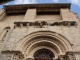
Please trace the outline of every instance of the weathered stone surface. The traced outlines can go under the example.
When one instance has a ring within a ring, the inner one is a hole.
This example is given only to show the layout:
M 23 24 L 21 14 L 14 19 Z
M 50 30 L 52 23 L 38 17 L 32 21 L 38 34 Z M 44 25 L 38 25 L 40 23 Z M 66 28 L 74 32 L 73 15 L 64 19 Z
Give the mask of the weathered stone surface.
M 17 12 L 15 16 L 14 14 L 9 15 L 7 14 L 4 18 L 0 20 L 0 59 L 3 60 L 27 60 L 31 59 L 29 60 L 34 60 L 34 54 L 37 50 L 45 48 L 45 49 L 49 49 L 53 54 L 54 52 L 55 58 L 52 59 L 60 59 L 64 60 L 62 59 L 71 60 L 73 57 L 73 60 L 75 60 L 74 58 L 76 57 L 76 60 L 79 60 L 80 60 L 80 31 L 80 22 L 76 14 L 70 11 L 69 8 L 65 8 L 65 9 L 60 8 L 60 11 L 55 10 L 57 11 L 56 12 L 54 11 L 56 14 L 50 15 L 51 12 L 49 11 L 46 12 L 46 10 L 42 9 L 45 11 L 43 12 L 38 10 L 37 12 L 37 8 L 33 9 L 31 8 L 26 10 L 26 14 L 23 14 L 23 11 L 22 14 L 17 14 Z M 73 21 L 75 21 L 78 25 L 75 26 L 75 25 L 73 22 L 72 25 L 69 24 L 70 23 Z M 41 22 L 46 20 L 47 24 L 42 25 Z M 3 10 L 0 11 L 0 17 L 3 12 Z M 66 25 L 65 21 L 69 21 L 68 22 L 68 25 Z M 36 14 L 41 12 L 43 14 L 37 15 L 39 14 Z M 56 15 L 59 11 L 61 13 L 57 15 Z M 38 21 L 38 24 L 35 23 L 35 21 Z M 70 53 L 67 55 L 66 51 Z M 43 5 L 39 5 L 43 7 L 45 6 Z M 21 9 L 20 5 L 18 8 L 20 7 Z M 2 53 L 5 52 L 7 53 Z M 20 53 L 21 51 L 21 55 Z M 6 11 L 5 12 L 6 14 Z M 47 14 L 49 14 L 47 15 L 46 15 Z M 54 23 L 56 24 L 53 24 Z

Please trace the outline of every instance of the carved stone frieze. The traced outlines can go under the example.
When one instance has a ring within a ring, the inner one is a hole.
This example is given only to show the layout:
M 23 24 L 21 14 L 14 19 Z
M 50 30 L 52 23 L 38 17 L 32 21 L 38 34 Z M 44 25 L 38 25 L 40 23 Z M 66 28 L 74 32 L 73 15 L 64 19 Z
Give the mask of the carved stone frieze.
M 56 22 L 52 22 L 51 24 L 45 21 L 35 21 L 33 22 L 14 22 L 14 29 L 15 27 L 19 27 L 26 26 L 28 29 L 29 26 L 33 26 L 37 28 L 43 28 L 45 25 L 45 27 L 48 26 L 46 27 L 51 26 L 66 26 L 71 27 L 72 26 L 77 27 L 77 22 L 75 21 L 68 21 Z
M 21 54 L 21 52 L 17 51 L 3 51 L 0 55 L 0 59 L 5 60 L 24 60 L 24 56 L 25 55 Z

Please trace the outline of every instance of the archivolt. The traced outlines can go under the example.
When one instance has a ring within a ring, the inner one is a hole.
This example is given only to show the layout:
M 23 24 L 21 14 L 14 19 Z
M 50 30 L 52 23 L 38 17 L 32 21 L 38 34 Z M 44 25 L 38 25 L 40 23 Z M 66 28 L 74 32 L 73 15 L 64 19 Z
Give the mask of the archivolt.
M 60 44 L 56 41 L 52 39 L 49 38 L 48 36 L 45 36 L 45 37 L 43 36 L 43 38 L 42 37 L 40 37 L 37 39 L 32 40 L 29 44 L 26 45 L 26 49 L 25 49 L 28 54 L 32 47 L 35 47 L 35 43 L 39 47 L 39 45 L 41 46 L 39 43 L 43 43 L 45 47 L 46 46 L 46 43 L 49 45 L 50 44 L 51 45 L 52 44 L 52 46 L 55 46 L 55 48 L 56 50 L 60 50 L 58 51 L 59 53 L 61 52 L 64 52 L 64 48 L 61 46 L 61 44 Z M 59 52 L 59 51 L 61 51 Z M 54 47 L 53 48 L 54 48 Z M 32 49 L 33 50 L 33 49 Z
M 52 37 L 50 38 L 56 39 L 56 41 L 64 47 L 66 51 L 72 51 L 72 48 L 69 41 L 63 36 L 60 34 L 54 32 L 48 31 L 36 31 L 38 32 L 34 32 L 28 35 L 24 38 L 18 42 L 17 47 L 20 47 L 20 49 L 19 48 L 15 48 L 20 50 L 23 52 L 24 52 L 27 47 L 28 43 L 32 42 L 33 39 L 38 37 L 41 36 Z M 35 41 L 36 41 L 36 40 L 35 39 Z M 33 43 L 34 43 L 34 42 L 33 41 Z M 28 45 L 28 47 L 29 47 L 29 46 Z

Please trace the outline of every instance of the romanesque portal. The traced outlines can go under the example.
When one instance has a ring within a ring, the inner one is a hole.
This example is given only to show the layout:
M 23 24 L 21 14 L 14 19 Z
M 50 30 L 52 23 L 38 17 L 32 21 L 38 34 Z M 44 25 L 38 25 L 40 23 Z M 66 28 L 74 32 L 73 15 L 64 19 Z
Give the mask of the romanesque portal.
M 3 9 L 1 10 L 0 11 L 0 60 L 80 60 L 80 40 L 79 42 L 80 36 L 80 22 L 76 14 L 75 13 L 70 11 L 70 3 L 59 3 L 57 4 L 32 4 L 16 5 L 5 5 Z

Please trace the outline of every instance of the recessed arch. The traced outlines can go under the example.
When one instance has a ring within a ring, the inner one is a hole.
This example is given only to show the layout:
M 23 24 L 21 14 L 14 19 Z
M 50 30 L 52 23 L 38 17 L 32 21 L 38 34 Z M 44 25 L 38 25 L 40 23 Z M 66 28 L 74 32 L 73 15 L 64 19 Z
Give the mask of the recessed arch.
M 58 54 L 61 54 L 63 51 L 64 50 L 61 46 L 58 46 L 57 42 L 45 40 L 36 40 L 35 42 L 30 45 L 31 44 L 27 45 L 30 47 L 25 49 L 26 50 L 26 54 L 30 55 L 29 54 L 29 52 L 30 52 L 34 49 L 41 46 L 51 47 L 52 49 L 56 50 Z M 62 48 L 63 50 L 60 49 Z
M 21 50 L 23 52 L 23 55 L 26 51 L 28 51 L 26 48 L 29 48 L 30 50 L 32 44 L 33 47 L 35 44 L 37 44 L 38 41 L 40 42 L 39 40 L 36 40 L 36 39 L 40 39 L 41 37 L 46 37 L 47 39 L 49 39 L 49 41 L 45 39 L 45 41 L 48 41 L 49 42 L 50 41 L 51 43 L 50 44 L 52 43 L 54 46 L 56 46 L 57 48 L 60 48 L 61 50 L 65 50 L 65 54 L 67 51 L 72 51 L 73 50 L 72 47 L 69 41 L 67 40 L 67 38 L 66 38 L 60 34 L 54 32 L 51 32 L 51 31 L 37 31 L 37 32 L 32 33 L 26 36 L 25 37 L 24 39 L 22 39 L 21 41 L 19 41 L 17 45 L 18 47 L 22 47 L 19 50 Z M 54 41 L 56 44 L 54 44 Z M 52 40 L 50 40 L 51 38 Z M 17 47 L 16 49 L 18 49 Z M 44 41 L 42 40 L 42 41 Z M 53 41 L 53 43 L 52 42 Z M 47 45 L 46 45 L 47 46 Z M 60 47 L 61 47 L 61 48 Z

